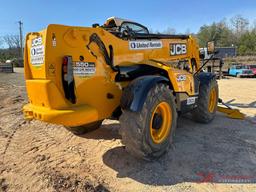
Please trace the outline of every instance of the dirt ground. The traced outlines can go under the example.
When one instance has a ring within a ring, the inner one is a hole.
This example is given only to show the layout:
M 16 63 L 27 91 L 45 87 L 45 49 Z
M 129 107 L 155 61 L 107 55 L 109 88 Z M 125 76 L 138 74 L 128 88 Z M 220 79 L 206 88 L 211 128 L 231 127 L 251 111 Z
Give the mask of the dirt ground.
M 164 157 L 154 162 L 144 162 L 136 159 L 127 154 L 121 143 L 118 131 L 119 125 L 117 121 L 105 120 L 100 129 L 80 137 L 73 135 L 61 126 L 53 125 L 37 121 L 25 122 L 22 115 L 22 107 L 26 102 L 26 94 L 22 72 L 20 69 L 16 74 L 0 74 L 0 191 L 106 191 L 225 191 L 256 191 L 256 79 L 227 79 L 219 81 L 220 96 L 231 105 L 240 109 L 247 116 L 245 121 L 230 119 L 219 113 L 214 121 L 208 125 L 204 125 L 193 122 L 189 116 L 179 117 L 174 145 Z

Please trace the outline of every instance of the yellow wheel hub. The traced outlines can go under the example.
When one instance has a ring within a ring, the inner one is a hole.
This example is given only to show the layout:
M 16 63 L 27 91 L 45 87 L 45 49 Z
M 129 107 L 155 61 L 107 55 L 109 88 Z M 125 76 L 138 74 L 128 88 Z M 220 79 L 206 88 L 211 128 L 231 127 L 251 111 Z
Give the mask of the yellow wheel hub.
M 172 119 L 172 111 L 168 103 L 166 102 L 160 102 L 154 110 L 151 118 L 150 127 L 150 134 L 152 139 L 154 143 L 158 144 L 164 141 L 168 136 L 171 129 Z
M 208 109 L 210 113 L 213 113 L 214 111 L 217 100 L 217 93 L 215 88 L 212 88 L 210 92 L 209 100 Z

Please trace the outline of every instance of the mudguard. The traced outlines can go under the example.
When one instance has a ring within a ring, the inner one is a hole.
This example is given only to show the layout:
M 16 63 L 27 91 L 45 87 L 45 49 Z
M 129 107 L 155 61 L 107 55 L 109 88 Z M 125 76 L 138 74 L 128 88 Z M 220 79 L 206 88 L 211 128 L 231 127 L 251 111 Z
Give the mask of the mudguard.
M 206 72 L 202 72 L 200 73 L 194 77 L 198 79 L 196 80 L 199 80 L 200 84 L 207 84 L 213 79 L 217 76 L 216 75 L 212 73 Z
M 121 108 L 127 110 L 134 111 L 132 112 L 137 112 L 141 110 L 146 99 L 148 94 L 149 90 L 157 84 L 160 83 L 165 83 L 169 84 L 170 82 L 167 78 L 162 76 L 151 75 L 149 76 L 144 76 L 137 78 L 130 83 L 123 91 L 123 93 L 121 99 Z

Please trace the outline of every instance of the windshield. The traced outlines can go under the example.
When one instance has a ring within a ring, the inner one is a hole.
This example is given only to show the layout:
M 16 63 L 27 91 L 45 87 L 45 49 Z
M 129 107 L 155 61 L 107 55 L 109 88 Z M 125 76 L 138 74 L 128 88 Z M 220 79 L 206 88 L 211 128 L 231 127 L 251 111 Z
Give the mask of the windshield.
M 147 34 L 149 33 L 147 28 L 143 26 L 136 23 L 135 23 L 126 22 L 122 23 L 120 30 L 120 32 L 123 32 L 125 30 L 132 31 L 136 33 L 143 34 Z

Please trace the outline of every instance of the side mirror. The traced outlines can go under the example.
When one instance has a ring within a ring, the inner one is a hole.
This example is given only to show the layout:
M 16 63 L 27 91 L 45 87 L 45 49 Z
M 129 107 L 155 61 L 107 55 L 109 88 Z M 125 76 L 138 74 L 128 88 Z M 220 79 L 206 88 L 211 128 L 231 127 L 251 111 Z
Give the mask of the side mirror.
M 215 51 L 215 45 L 214 41 L 211 41 L 207 43 L 207 50 L 208 54 L 213 54 Z

